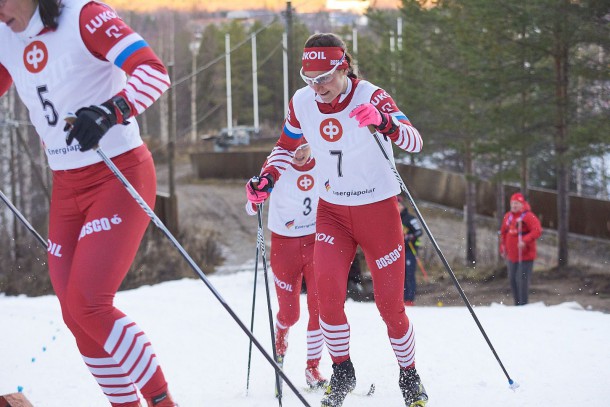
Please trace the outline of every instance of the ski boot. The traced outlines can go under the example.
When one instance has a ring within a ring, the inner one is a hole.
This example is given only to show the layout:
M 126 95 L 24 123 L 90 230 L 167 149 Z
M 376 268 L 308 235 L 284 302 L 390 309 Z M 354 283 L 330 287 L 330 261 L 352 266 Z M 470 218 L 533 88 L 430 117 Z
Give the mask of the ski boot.
M 356 379 L 354 367 L 350 359 L 349 359 L 339 364 L 332 364 L 333 371 L 330 382 L 326 387 L 326 391 L 321 403 L 321 407 L 341 407 L 346 396 L 350 392 L 356 387 Z
M 328 380 L 324 378 L 321 374 L 319 370 L 319 359 L 307 360 L 307 367 L 305 371 L 306 382 L 310 389 L 316 389 L 323 388 L 328 385 Z
M 427 404 L 428 396 L 419 376 L 415 368 L 400 369 L 399 386 L 402 392 L 406 407 L 423 407 Z
M 179 407 L 173 400 L 170 394 L 166 391 L 157 396 L 150 398 L 145 399 L 148 407 Z

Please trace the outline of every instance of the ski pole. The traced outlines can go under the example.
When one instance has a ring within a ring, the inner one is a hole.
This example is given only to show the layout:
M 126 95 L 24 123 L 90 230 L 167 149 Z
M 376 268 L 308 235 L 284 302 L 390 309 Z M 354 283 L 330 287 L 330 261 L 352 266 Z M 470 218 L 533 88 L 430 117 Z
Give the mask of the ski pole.
M 253 294 L 252 305 L 251 318 L 250 331 L 253 332 L 254 330 L 254 319 L 256 298 L 257 278 L 258 272 L 259 250 L 260 249 L 258 235 L 257 233 L 257 240 L 255 260 L 254 277 Z M 252 346 L 252 342 L 250 339 L 249 344 L 248 356 L 247 373 L 247 380 L 246 395 L 248 394 L 249 386 L 250 374 L 251 364 Z
M 93 148 L 109 168 L 125 187 L 133 198 L 151 219 L 154 224 L 160 229 L 176 248 L 194 271 L 195 271 L 203 282 L 239 326 L 250 339 L 275 370 L 277 374 L 282 377 L 294 393 L 305 406 L 310 407 L 310 406 L 303 396 L 266 351 L 260 343 L 248 329 L 239 318 L 196 263 L 153 211 L 116 166 L 107 156 L 99 146 Z
M 272 349 L 274 360 L 277 361 L 277 355 L 274 331 L 273 326 L 273 319 L 271 305 L 269 285 L 267 268 L 264 235 L 262 223 L 262 204 L 257 204 L 257 217 L 258 223 L 257 244 L 259 245 L 263 264 L 263 271 L 265 282 L 270 329 L 271 337 Z M 276 382 L 277 396 L 280 407 L 282 406 L 282 390 L 281 381 L 276 370 Z
M 34 236 L 47 251 L 48 248 L 48 244 L 41 236 L 31 225 L 27 220 L 20 212 L 5 195 L 1 190 L 0 193 L 0 198 L 9 208 L 14 214 L 23 224 Z
M 376 142 L 394 174 L 396 179 L 400 185 L 401 189 L 405 194 L 415 211 L 434 247 L 439 257 L 446 269 L 459 293 L 483 336 L 508 380 L 511 389 L 516 389 L 519 385 L 512 380 L 504 366 L 474 311 L 465 293 L 461 287 L 455 275 L 432 234 L 407 187 L 392 161 L 389 157 L 379 138 L 379 133 L 371 126 L 367 126 L 374 137 Z
M 408 241 L 408 246 L 409 244 L 410 249 L 413 254 L 420 269 L 423 275 L 426 282 L 429 280 L 428 275 L 420 259 L 417 254 L 413 245 L 411 241 Z

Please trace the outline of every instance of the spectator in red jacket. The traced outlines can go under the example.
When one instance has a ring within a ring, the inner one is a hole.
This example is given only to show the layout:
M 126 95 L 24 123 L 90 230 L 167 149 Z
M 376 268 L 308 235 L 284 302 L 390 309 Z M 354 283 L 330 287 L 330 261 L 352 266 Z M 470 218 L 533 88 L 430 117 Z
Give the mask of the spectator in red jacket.
M 509 279 L 514 299 L 515 305 L 524 305 L 528 303 L 529 284 L 533 268 L 533 262 L 537 255 L 536 240 L 541 236 L 542 230 L 540 222 L 521 193 L 516 193 L 511 196 L 510 203 L 510 211 L 505 214 L 500 231 L 500 254 L 506 259 Z

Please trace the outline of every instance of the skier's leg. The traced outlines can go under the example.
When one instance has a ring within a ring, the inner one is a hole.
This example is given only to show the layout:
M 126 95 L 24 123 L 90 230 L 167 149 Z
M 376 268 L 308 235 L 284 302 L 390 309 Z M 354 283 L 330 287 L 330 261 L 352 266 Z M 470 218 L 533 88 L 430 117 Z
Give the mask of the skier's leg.
M 330 204 L 320 199 L 318 207 L 316 226 L 316 241 L 314 251 L 314 272 L 319 302 L 320 325 L 333 363 L 338 364 L 349 359 L 349 349 L 350 329 L 344 309 L 348 272 L 357 247 L 351 235 L 350 227 L 351 221 L 348 207 Z
M 141 330 L 124 314 L 113 306 L 114 296 L 133 260 L 149 220 L 147 216 L 107 168 L 102 164 L 88 169 L 90 178 L 96 179 L 86 189 L 82 189 L 76 198 L 76 203 L 86 215 L 70 267 L 62 303 L 64 315 L 69 314 L 72 326 L 78 326 L 81 330 L 73 330 L 80 351 L 91 372 L 107 394 L 114 383 L 131 383 L 136 385 L 145 397 L 150 398 L 167 393 L 167 385 L 149 341 Z M 136 152 L 117 157 L 115 162 L 149 205 L 154 206 L 156 182 L 150 153 L 141 155 Z
M 328 383 L 327 379 L 319 372 L 319 364 L 324 348 L 324 339 L 320 328 L 317 290 L 315 282 L 313 259 L 315 238 L 314 234 L 301 238 L 300 251 L 302 259 L 303 271 L 303 276 L 308 287 L 307 296 L 307 303 L 309 318 L 307 328 L 307 363 L 305 371 L 306 381 L 310 387 L 315 388 L 321 387 Z
M 287 237 L 272 233 L 270 261 L 275 283 L 275 289 L 278 300 L 279 308 L 276 317 L 275 337 L 277 354 L 282 357 L 285 355 L 288 344 L 287 339 L 290 327 L 294 325 L 298 320 L 300 316 L 300 294 L 302 278 L 302 269 L 298 253 L 300 238 L 291 237 Z
M 394 197 L 371 205 L 363 205 L 354 208 L 353 216 L 363 219 L 371 219 L 365 224 L 361 223 L 354 231 L 357 240 L 364 252 L 373 282 L 375 301 L 381 315 L 387 327 L 388 335 L 399 364 L 403 369 L 414 365 L 414 340 L 413 329 L 406 314 L 403 301 L 405 271 L 405 249 L 401 223 L 397 205 Z

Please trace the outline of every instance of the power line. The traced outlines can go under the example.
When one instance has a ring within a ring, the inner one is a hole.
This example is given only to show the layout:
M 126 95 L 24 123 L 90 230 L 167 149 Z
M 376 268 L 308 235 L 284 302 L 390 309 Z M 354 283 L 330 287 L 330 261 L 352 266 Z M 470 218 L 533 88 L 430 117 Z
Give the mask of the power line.
M 171 87 L 174 88 L 202 72 L 218 62 L 224 59 L 227 53 L 223 53 L 208 63 L 199 68 L 194 72 L 187 75 L 175 81 L 174 82 Z M 271 22 L 264 26 L 259 29 L 242 41 L 240 42 L 230 49 L 229 53 L 232 53 L 248 42 L 251 41 L 251 37 L 257 35 L 278 21 L 277 15 Z

